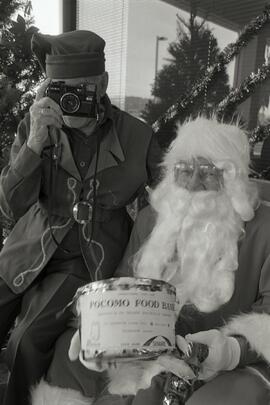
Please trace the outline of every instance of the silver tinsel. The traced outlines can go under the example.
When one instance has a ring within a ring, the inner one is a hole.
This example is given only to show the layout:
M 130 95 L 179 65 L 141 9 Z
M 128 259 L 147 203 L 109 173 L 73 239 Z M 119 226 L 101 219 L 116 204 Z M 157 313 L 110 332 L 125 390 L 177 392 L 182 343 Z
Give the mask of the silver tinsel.
M 229 62 L 239 53 L 241 49 L 247 45 L 250 41 L 264 26 L 264 25 L 270 21 L 270 4 L 265 7 L 265 8 L 261 15 L 255 18 L 246 26 L 245 26 L 236 42 L 228 45 L 219 55 L 215 64 L 211 67 L 207 69 L 203 78 L 193 86 L 189 94 L 183 96 L 174 104 L 159 118 L 155 122 L 152 127 L 155 132 L 159 131 L 162 125 L 170 121 L 177 116 L 181 116 L 189 107 L 191 107 L 197 97 L 202 94 L 203 91 L 210 86 L 214 79 L 216 79 L 217 74 L 222 71 Z M 262 67 L 262 72 L 260 75 L 266 74 Z M 248 93 L 249 89 L 247 86 L 246 90 Z M 253 80 L 251 76 L 249 80 Z

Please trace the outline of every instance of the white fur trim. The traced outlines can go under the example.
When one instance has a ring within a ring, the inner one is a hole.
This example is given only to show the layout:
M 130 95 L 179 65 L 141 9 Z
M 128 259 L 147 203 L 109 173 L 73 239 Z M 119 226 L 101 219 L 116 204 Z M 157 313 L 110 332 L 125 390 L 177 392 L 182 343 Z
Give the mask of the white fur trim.
M 231 319 L 221 330 L 227 335 L 237 334 L 242 335 L 247 339 L 252 349 L 256 351 L 259 355 L 263 356 L 266 361 L 270 364 L 270 314 L 264 313 L 254 313 L 245 314 L 237 316 Z
M 250 181 L 248 176 L 249 172 L 250 150 L 248 138 L 244 130 L 237 124 L 227 124 L 219 121 L 213 116 L 211 120 L 200 116 L 195 119 L 186 121 L 182 126 L 179 126 L 177 135 L 164 157 L 162 165 L 164 166 L 166 175 L 173 175 L 175 165 L 181 160 L 190 160 L 194 158 L 203 157 L 209 160 L 219 168 L 224 170 L 223 174 L 225 190 L 230 198 L 234 208 L 244 221 L 248 221 L 252 219 L 254 215 L 253 208 L 257 203 L 258 199 L 256 187 Z
M 85 397 L 78 391 L 71 389 L 66 389 L 50 385 L 42 379 L 38 385 L 32 389 L 32 405 L 92 405 L 95 399 Z
M 171 145 L 163 163 L 167 169 L 172 167 L 181 159 L 185 160 L 200 156 L 208 159 L 214 163 L 227 162 L 232 162 L 236 168 L 246 175 L 249 171 L 248 167 L 250 158 L 249 153 L 249 145 L 247 136 L 240 126 L 233 124 L 227 124 L 222 122 L 218 122 L 216 118 L 208 119 L 200 116 L 194 119 L 189 120 L 179 127 L 177 132 L 177 136 Z

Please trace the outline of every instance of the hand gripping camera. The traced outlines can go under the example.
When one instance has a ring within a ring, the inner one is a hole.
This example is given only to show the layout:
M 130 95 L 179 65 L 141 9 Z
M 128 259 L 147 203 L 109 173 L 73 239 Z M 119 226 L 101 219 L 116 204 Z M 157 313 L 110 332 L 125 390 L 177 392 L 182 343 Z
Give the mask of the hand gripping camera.
M 60 107 L 64 115 L 97 118 L 97 96 L 96 85 L 88 83 L 80 84 L 76 86 L 68 86 L 65 82 L 61 81 L 51 82 L 47 88 L 45 94 L 59 104 Z

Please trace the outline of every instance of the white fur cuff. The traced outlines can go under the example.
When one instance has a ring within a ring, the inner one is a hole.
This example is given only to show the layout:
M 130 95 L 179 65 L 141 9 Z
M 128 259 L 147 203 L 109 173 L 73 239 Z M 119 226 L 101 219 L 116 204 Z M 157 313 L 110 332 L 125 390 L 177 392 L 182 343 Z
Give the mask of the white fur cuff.
M 240 315 L 233 318 L 220 330 L 227 335 L 239 334 L 245 337 L 251 346 L 252 350 L 256 351 L 259 355 L 264 357 L 264 359 L 270 364 L 270 314 L 264 313 L 254 313 Z
M 72 389 L 67 389 L 49 385 L 48 383 L 43 380 L 42 379 L 37 386 L 32 389 L 32 400 L 31 404 L 34 405 L 92 405 L 94 399 L 85 397 L 79 392 Z

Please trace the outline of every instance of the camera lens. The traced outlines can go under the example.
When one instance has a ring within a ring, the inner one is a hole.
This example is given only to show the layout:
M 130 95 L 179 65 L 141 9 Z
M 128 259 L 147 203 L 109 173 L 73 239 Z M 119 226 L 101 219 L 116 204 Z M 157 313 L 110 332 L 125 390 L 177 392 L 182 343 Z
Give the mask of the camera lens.
M 66 93 L 61 97 L 60 101 L 60 105 L 63 111 L 68 113 L 71 114 L 75 113 L 79 109 L 80 105 L 80 101 L 79 97 L 75 94 L 71 93 Z

